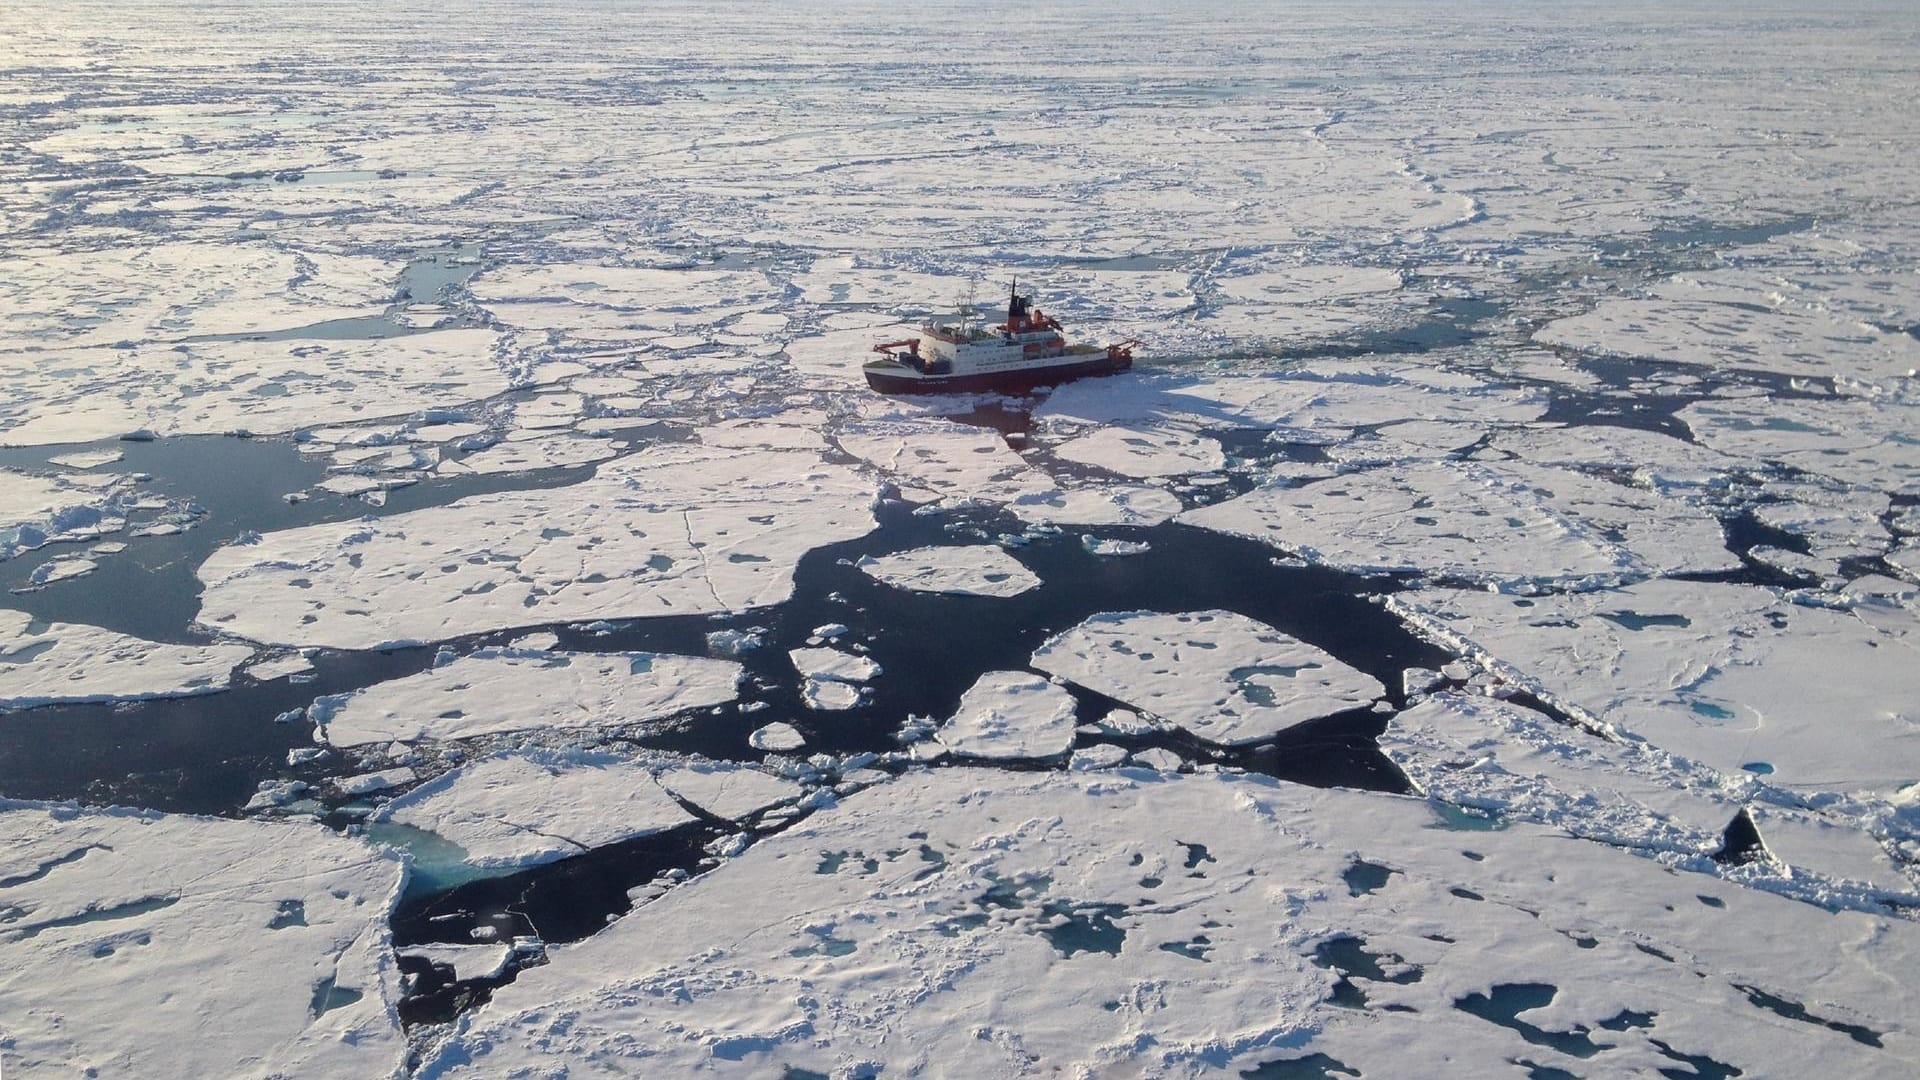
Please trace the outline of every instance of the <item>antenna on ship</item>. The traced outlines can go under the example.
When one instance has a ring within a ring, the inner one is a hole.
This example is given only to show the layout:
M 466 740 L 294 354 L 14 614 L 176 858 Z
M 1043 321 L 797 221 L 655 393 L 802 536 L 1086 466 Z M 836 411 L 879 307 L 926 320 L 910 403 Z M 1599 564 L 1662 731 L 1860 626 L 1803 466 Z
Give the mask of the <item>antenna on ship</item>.
M 964 337 L 972 336 L 973 322 L 978 313 L 975 306 L 979 275 L 975 273 L 968 276 L 968 287 L 964 301 L 960 306 L 960 334 Z

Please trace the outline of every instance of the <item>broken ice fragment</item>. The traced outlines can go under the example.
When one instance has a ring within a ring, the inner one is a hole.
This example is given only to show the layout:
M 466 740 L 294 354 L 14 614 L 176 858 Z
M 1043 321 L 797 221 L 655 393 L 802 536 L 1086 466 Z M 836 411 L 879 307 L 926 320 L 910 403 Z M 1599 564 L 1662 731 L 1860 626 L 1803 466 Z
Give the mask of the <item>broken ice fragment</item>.
M 1224 610 L 1177 614 L 1138 612 L 1099 614 L 1042 644 L 1031 660 L 1035 667 L 1164 718 L 1203 739 L 1222 744 L 1253 744 L 1307 720 L 1365 706 L 1385 693 L 1378 681 L 1314 647 L 1246 617 Z

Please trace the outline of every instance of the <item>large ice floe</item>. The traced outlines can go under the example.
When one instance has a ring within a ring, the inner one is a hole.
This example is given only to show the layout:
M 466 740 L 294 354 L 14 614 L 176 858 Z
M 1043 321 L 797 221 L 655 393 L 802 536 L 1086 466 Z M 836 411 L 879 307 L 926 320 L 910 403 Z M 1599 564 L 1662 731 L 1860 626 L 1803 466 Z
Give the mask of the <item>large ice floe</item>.
M 1533 821 L 1573 835 L 1643 852 L 1683 865 L 1726 853 L 1727 831 L 1742 814 L 1759 830 L 1762 851 L 1741 853 L 1740 881 L 1820 905 L 1875 910 L 1884 902 L 1908 906 L 1920 901 L 1920 883 L 1909 879 L 1878 835 L 1872 813 L 1856 816 L 1857 804 L 1806 805 L 1795 799 L 1768 800 L 1753 781 L 1728 777 L 1641 741 L 1613 740 L 1492 697 L 1446 692 L 1427 699 L 1391 718 L 1379 744 L 1424 794 L 1484 816 L 1477 821 L 1490 829 L 1514 821 Z
M 1711 399 L 1689 405 L 1678 414 L 1705 445 L 1726 453 L 1784 464 L 1873 490 L 1905 495 L 1920 495 L 1920 443 L 1912 436 L 1920 422 L 1920 404 L 1869 398 L 1792 399 L 1770 398 Z
M 183 645 L 152 642 L 89 625 L 39 622 L 24 612 L 0 609 L 0 712 L 62 702 L 99 702 L 205 694 L 227 689 L 233 669 L 254 654 L 255 649 L 244 645 Z
M 734 700 L 743 669 L 733 661 L 655 653 L 572 653 L 543 650 L 483 648 L 414 675 L 375 684 L 364 689 L 317 699 L 307 712 L 316 723 L 315 737 L 334 746 L 465 738 L 529 728 L 613 727 L 655 720 Z
M 1892 632 L 1846 610 L 1795 603 L 1772 589 L 1742 585 L 1659 580 L 1598 592 L 1522 597 L 1470 590 L 1421 590 L 1396 595 L 1388 602 L 1426 632 L 1477 655 L 1513 681 L 1599 728 L 1616 729 L 1731 776 L 1760 775 L 1770 784 L 1812 791 L 1895 791 L 1920 781 L 1920 633 L 1920 616 L 1889 608 Z
M 1263 541 L 1296 552 L 1315 563 L 1359 571 L 1408 571 L 1494 583 L 1600 583 L 1661 573 L 1731 569 L 1741 564 L 1727 548 L 1718 520 L 1682 500 L 1572 471 L 1517 464 L 1417 462 L 1365 470 L 1292 487 L 1276 482 L 1240 497 L 1183 513 L 1181 522 Z
M 245 822 L 0 802 L 0 1012 L 6 1032 L 0 1046 L 8 1075 L 389 1077 L 403 1076 L 407 1048 L 395 1010 L 400 982 L 386 924 L 405 874 L 400 858 L 310 824 Z
M 1893 975 L 1920 961 L 1914 925 L 1882 915 L 1826 911 L 1523 823 L 1492 831 L 1458 832 L 1425 800 L 1298 787 L 1258 776 L 1034 773 L 951 768 L 914 774 L 843 801 L 577 944 L 551 949 L 551 962 L 502 989 L 417 1074 L 432 1079 L 535 1073 L 590 1060 L 603 1075 L 907 1075 L 936 1061 L 943 1073 L 1012 1078 L 1043 1066 L 1066 1075 L 1196 1076 L 1296 1059 L 1365 1075 L 1524 1075 L 1527 1068 L 1629 1074 L 1693 1065 L 1755 1074 L 1810 1069 L 1895 1077 L 1920 1063 L 1912 988 Z
M 1386 692 L 1378 681 L 1313 646 L 1234 612 L 1211 611 L 1171 614 L 1146 612 L 1102 613 L 1045 642 L 1033 655 L 1032 666 L 1155 715 L 1202 739 L 1221 744 L 1257 743 L 1305 721 L 1372 704 Z
M 791 592 L 794 567 L 811 548 L 862 535 L 872 528 L 872 484 L 851 470 L 804 451 L 715 449 L 687 443 L 654 447 L 602 464 L 593 478 L 565 488 L 485 495 L 374 520 L 318 525 L 268 534 L 254 543 L 230 545 L 215 552 L 197 571 L 206 588 L 200 622 L 255 641 L 350 648 L 442 640 L 473 632 L 570 620 L 737 611 L 782 602 Z

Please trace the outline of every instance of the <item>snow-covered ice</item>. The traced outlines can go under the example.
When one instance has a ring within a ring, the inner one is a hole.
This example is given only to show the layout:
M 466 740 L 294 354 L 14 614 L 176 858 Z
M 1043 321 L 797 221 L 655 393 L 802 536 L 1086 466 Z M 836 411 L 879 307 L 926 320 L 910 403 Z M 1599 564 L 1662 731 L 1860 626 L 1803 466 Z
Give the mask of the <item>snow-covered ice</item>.
M 1521 823 L 1496 832 L 1450 833 L 1424 800 L 1292 786 L 1265 778 L 1116 771 L 1025 774 L 951 767 L 908 777 L 849 798 L 580 943 L 550 950 L 551 962 L 502 989 L 420 1073 L 435 1080 L 547 1069 L 590 1056 L 612 1075 L 704 1070 L 727 1076 L 905 1070 L 927 1059 L 971 1076 L 1013 1076 L 1036 1060 L 1072 1073 L 1126 1070 L 1191 1077 L 1319 1052 L 1363 1074 L 1501 1075 L 1515 1059 L 1628 1073 L 1671 1066 L 1687 1053 L 1754 1073 L 1815 1067 L 1897 1076 L 1920 1057 L 1911 1028 L 1912 990 L 1884 975 L 1916 962 L 1920 935 L 1898 918 L 1823 910 Z M 1521 1024 L 1489 1023 L 1479 1005 L 1499 984 L 1530 986 Z M 1757 988 L 1848 1026 L 1784 1022 L 1746 988 Z M 1833 950 L 1830 935 L 1842 926 L 1850 946 Z
M 484 648 L 423 672 L 316 701 L 308 712 L 317 725 L 315 737 L 338 747 L 403 741 L 460 739 L 530 728 L 616 727 L 658 719 L 734 700 L 742 668 L 732 661 L 655 653 L 584 653 Z
M 1167 720 L 1201 738 L 1221 744 L 1253 744 L 1308 720 L 1367 705 L 1386 693 L 1378 681 L 1313 646 L 1233 612 L 1215 610 L 1184 613 L 1131 612 L 1098 614 L 1041 645 L 1033 655 L 1032 666 Z
M 382 1077 L 400 1075 L 408 1049 L 394 1010 L 400 995 L 387 921 L 405 875 L 401 860 L 308 823 L 236 821 L 0 802 L 0 951 L 0 1016 L 6 1016 L 5 1066 L 9 1075 L 211 1076 L 216 1075 Z
M 1002 671 L 983 674 L 963 696 L 956 712 L 935 733 L 936 738 L 956 754 L 976 758 L 1047 758 L 1061 756 L 1071 749 L 1075 740 L 1076 704 L 1071 694 L 1043 677 L 1027 673 Z
M 680 444 L 656 447 L 602 464 L 592 479 L 569 487 L 485 495 L 369 521 L 315 525 L 264 535 L 258 544 L 228 546 L 217 551 L 198 569 L 206 590 L 199 621 L 247 638 L 284 644 L 368 648 L 399 642 L 433 642 L 473 632 L 570 620 L 734 611 L 780 602 L 791 592 L 793 567 L 811 548 L 862 535 L 872 528 L 872 486 L 850 470 L 801 451 L 739 451 Z
M 1395 595 L 1388 602 L 1426 631 L 1480 656 L 1523 687 L 1598 726 L 1615 728 L 1731 776 L 1762 774 L 1767 783 L 1808 791 L 1893 791 L 1920 781 L 1920 729 L 1914 712 L 1920 697 L 1920 634 L 1888 632 L 1847 611 L 1798 604 L 1765 587 L 1658 579 L 1611 591 L 1522 597 L 1472 590 L 1423 590 Z M 1920 616 L 1899 617 L 1910 627 Z
M 1008 598 L 1040 587 L 1041 580 L 1014 557 L 995 544 L 927 547 L 880 556 L 864 556 L 856 564 L 862 572 L 889 585 L 914 591 Z
M 147 641 L 94 626 L 69 623 L 43 623 L 20 611 L 0 609 L 0 711 L 59 702 L 97 702 L 208 694 L 228 688 L 232 670 L 255 652 L 250 646 L 229 644 L 181 645 Z
M 1739 561 L 1727 548 L 1717 519 L 1681 500 L 1572 471 L 1517 464 L 1453 464 L 1429 461 L 1367 470 L 1294 487 L 1270 485 L 1240 497 L 1183 513 L 1182 522 L 1268 542 L 1324 565 L 1361 571 L 1404 570 L 1497 583 L 1526 581 L 1582 584 L 1681 571 L 1708 571 L 1738 567 Z
M 383 808 L 380 818 L 434 833 L 462 848 L 470 865 L 494 868 L 536 865 L 697 820 L 655 781 L 647 766 L 603 755 L 525 752 L 491 757 L 464 765 L 399 797 Z

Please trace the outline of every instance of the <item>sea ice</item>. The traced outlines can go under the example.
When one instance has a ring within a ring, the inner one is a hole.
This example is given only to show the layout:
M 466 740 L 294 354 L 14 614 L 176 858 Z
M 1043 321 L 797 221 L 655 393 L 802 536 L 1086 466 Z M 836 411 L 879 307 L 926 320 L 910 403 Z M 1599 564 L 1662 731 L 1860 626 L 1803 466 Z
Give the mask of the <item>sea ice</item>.
M 434 833 L 462 848 L 470 865 L 493 868 L 527 866 L 556 860 L 631 838 L 669 829 L 697 820 L 655 782 L 648 767 L 602 754 L 521 752 L 486 758 L 463 766 L 413 790 L 386 805 L 379 818 Z
M 116 701 L 207 694 L 227 689 L 233 669 L 253 654 L 252 647 L 241 645 L 181 645 L 152 642 L 83 624 L 40 622 L 25 612 L 0 608 L 0 712 L 55 703 Z
M 614 727 L 653 720 L 734 700 L 742 668 L 732 661 L 654 653 L 582 653 L 484 648 L 426 671 L 316 701 L 308 712 L 317 725 L 316 738 L 336 746 L 457 739 L 530 728 Z
M 0 802 L 0 950 L 0 1016 L 6 1017 L 5 1057 L 8 1076 L 216 1076 L 388 1077 L 403 1074 L 407 1047 L 397 1016 L 398 978 L 387 923 L 405 874 L 401 860 L 308 823 L 215 820 L 117 810 L 95 811 Z M 128 986 L 147 988 L 136 1004 L 125 995 Z
M 795 781 L 775 776 L 748 765 L 713 762 L 687 762 L 673 764 L 658 771 L 655 776 L 660 786 L 677 798 L 694 805 L 707 814 L 730 821 L 739 821 L 767 808 L 796 800 L 806 793 Z
M 486 329 L 450 329 L 393 338 L 216 341 L 60 350 L 52 354 L 0 352 L 0 370 L 20 392 L 0 406 L 0 444 L 25 445 L 96 440 L 144 428 L 159 436 L 230 433 L 281 434 L 325 423 L 345 423 L 464 403 L 501 393 L 512 386 L 512 374 L 493 357 L 499 335 Z
M 1071 440 L 1055 448 L 1054 453 L 1061 459 L 1098 467 L 1120 475 L 1135 477 L 1171 476 L 1216 471 L 1225 467 L 1226 457 L 1218 442 L 1211 438 L 1173 430 L 1131 425 L 1103 428 Z
M 964 1076 L 1014 1077 L 1042 1062 L 1073 1076 L 1121 1070 L 1184 1077 L 1251 1070 L 1262 1062 L 1320 1052 L 1365 1075 L 1503 1075 L 1521 1057 L 1565 1070 L 1653 1071 L 1691 1054 L 1752 1073 L 1839 1066 L 1851 1072 L 1898 1075 L 1920 1058 L 1911 1027 L 1913 990 L 1884 975 L 1920 961 L 1913 924 L 1883 915 L 1827 911 L 1518 822 L 1495 832 L 1450 832 L 1425 800 L 1292 786 L 1266 777 L 1114 770 L 1072 773 L 945 768 L 917 773 L 849 797 L 578 943 L 550 949 L 550 961 L 503 988 L 416 1075 L 432 1080 L 537 1072 L 591 1058 L 609 1075 L 909 1072 L 928 1059 Z M 1515 1025 L 1478 1006 L 1501 984 L 1543 987 Z M 1783 1022 L 1748 987 L 1847 1025 Z
M 1734 778 L 1763 770 L 1766 783 L 1804 791 L 1889 792 L 1920 780 L 1920 732 L 1913 713 L 1920 696 L 1920 635 L 1902 635 L 1879 628 L 1846 611 L 1796 604 L 1765 587 L 1657 580 L 1608 591 L 1521 597 L 1471 590 L 1423 590 L 1391 596 L 1388 604 L 1423 631 L 1456 648 L 1473 652 L 1498 672 L 1597 727 L 1619 729 Z
M 963 696 L 955 714 L 936 731 L 935 737 L 957 755 L 984 759 L 1057 757 L 1071 751 L 1075 738 L 1076 704 L 1071 694 L 1040 676 L 1022 672 L 997 671 L 981 675 Z
M 783 722 L 774 722 L 757 729 L 749 735 L 749 744 L 759 750 L 774 752 L 791 752 L 805 747 L 805 739 L 798 730 L 791 725 Z
M 1920 424 L 1920 405 L 1867 398 L 1814 399 L 1770 398 L 1711 399 L 1691 404 L 1677 414 L 1703 444 L 1727 454 L 1785 464 L 1867 489 L 1902 495 L 1920 495 L 1920 445 L 1911 436 Z
M 573 620 L 732 611 L 778 603 L 791 592 L 794 567 L 812 547 L 858 537 L 871 529 L 872 484 L 850 470 L 801 451 L 741 451 L 674 443 L 602 463 L 592 479 L 564 488 L 490 494 L 374 520 L 322 524 L 267 534 L 258 544 L 220 548 L 197 571 L 206 586 L 200 621 L 256 641 L 368 649 L 398 642 L 430 642 L 486 630 Z
M 1015 596 L 1040 586 L 1041 580 L 1005 550 L 995 545 L 966 545 L 926 547 L 887 555 L 862 557 L 856 565 L 866 574 L 888 585 L 912 591 L 995 597 Z
M 1293 487 L 1267 486 L 1240 497 L 1183 513 L 1181 522 L 1260 540 L 1298 553 L 1316 563 L 1357 571 L 1416 571 L 1495 583 L 1555 581 L 1574 585 L 1678 571 L 1705 571 L 1738 567 L 1715 518 L 1677 499 L 1574 472 L 1512 463 L 1495 465 L 1418 462 L 1402 466 L 1377 468 Z
M 1367 705 L 1386 693 L 1380 682 L 1314 647 L 1246 617 L 1225 610 L 1173 614 L 1139 612 L 1098 614 L 1042 644 L 1032 657 L 1032 666 L 1166 719 L 1201 738 L 1223 745 L 1259 742 L 1301 722 Z

